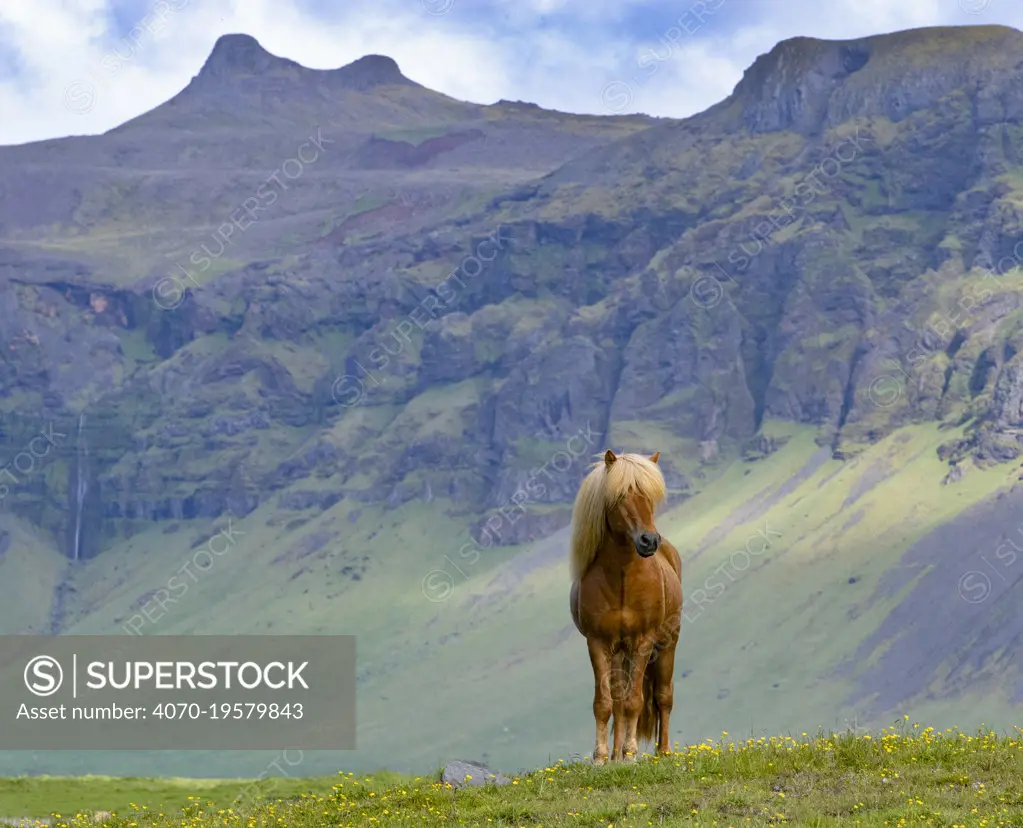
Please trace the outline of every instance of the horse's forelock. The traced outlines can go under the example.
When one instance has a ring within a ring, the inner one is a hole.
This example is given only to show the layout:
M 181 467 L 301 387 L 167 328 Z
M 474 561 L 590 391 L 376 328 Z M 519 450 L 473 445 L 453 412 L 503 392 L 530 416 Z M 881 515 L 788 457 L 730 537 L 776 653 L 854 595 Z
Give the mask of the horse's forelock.
M 623 454 L 618 457 L 613 465 L 607 469 L 605 484 L 605 497 L 609 504 L 619 500 L 627 495 L 630 489 L 634 489 L 655 504 L 663 499 L 665 492 L 665 484 L 663 476 L 657 465 L 643 455 L 635 454 Z

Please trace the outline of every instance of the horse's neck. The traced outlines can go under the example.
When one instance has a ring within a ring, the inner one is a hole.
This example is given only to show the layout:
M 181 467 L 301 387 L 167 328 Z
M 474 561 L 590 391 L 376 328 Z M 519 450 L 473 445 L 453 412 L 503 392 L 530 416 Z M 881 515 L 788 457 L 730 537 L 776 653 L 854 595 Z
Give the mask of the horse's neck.
M 602 569 L 605 577 L 610 581 L 617 581 L 627 578 L 629 571 L 637 568 L 642 565 L 642 560 L 638 556 L 632 544 L 620 544 L 608 538 L 600 547 L 596 553 L 594 563 Z

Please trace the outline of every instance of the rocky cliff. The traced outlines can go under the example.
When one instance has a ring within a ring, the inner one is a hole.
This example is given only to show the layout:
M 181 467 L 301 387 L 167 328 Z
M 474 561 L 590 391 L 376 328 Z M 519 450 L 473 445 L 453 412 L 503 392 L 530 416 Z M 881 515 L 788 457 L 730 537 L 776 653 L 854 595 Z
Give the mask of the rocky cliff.
M 313 71 L 271 55 L 248 36 L 222 37 L 196 79 L 173 100 L 105 135 L 0 150 L 3 429 L 10 459 L 49 421 L 70 435 L 84 412 L 87 459 L 68 436 L 29 485 L 12 484 L 4 504 L 60 537 L 77 521 L 73 483 L 83 462 L 93 480 L 83 547 L 91 556 L 144 523 L 243 513 L 310 478 L 323 478 L 340 497 L 392 503 L 423 495 L 422 468 L 436 472 L 430 490 L 480 518 L 523 489 L 545 457 L 579 429 L 633 438 L 636 450 L 663 449 L 673 489 L 684 493 L 704 468 L 742 450 L 769 418 L 819 425 L 821 442 L 843 457 L 910 421 L 971 422 L 971 436 L 943 449 L 951 464 L 1015 460 L 1019 449 L 1018 262 L 1020 249 L 1020 33 L 997 27 L 918 30 L 842 43 L 793 38 L 755 61 L 728 100 L 687 121 L 581 117 L 500 103 L 486 108 L 454 101 L 407 80 L 391 59 L 372 55 L 334 71 Z M 529 498 L 538 511 L 514 533 L 520 541 L 564 523 L 576 480 L 558 478 Z

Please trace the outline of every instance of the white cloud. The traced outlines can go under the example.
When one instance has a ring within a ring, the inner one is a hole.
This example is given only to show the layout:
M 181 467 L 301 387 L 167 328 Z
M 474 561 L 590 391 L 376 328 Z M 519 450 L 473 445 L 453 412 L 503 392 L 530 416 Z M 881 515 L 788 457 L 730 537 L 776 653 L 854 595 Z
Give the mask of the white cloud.
M 0 6 L 0 58 L 12 50 L 17 75 L 0 77 L 0 144 L 105 131 L 165 101 L 182 89 L 199 69 L 219 35 L 231 32 L 250 33 L 273 53 L 314 68 L 334 68 L 373 52 L 395 57 L 407 77 L 459 99 L 488 104 L 501 98 L 530 101 L 568 111 L 603 113 L 610 111 L 600 92 L 609 83 L 628 84 L 630 94 L 614 99 L 627 110 L 680 118 L 706 108 L 727 95 L 753 60 L 780 40 L 798 35 L 843 39 L 926 25 L 1001 23 L 1023 28 L 1023 10 L 1002 0 L 800 0 L 725 0 L 694 32 L 689 0 L 678 4 L 678 14 L 663 15 L 664 4 L 650 0 L 525 0 L 500 7 L 488 18 L 466 0 L 351 0 L 319 17 L 295 0 L 151 0 L 151 13 L 140 19 L 133 42 L 117 38 L 110 29 L 113 0 L 4 0 Z M 631 37 L 624 16 L 646 10 L 667 21 L 660 36 Z M 577 25 L 536 27 L 537 15 L 569 13 Z M 673 18 L 688 20 L 684 36 L 668 34 Z M 92 107 L 85 110 L 89 85 L 96 91 Z M 963 9 L 983 9 L 981 14 L 967 14 Z M 720 0 L 705 0 L 712 9 Z

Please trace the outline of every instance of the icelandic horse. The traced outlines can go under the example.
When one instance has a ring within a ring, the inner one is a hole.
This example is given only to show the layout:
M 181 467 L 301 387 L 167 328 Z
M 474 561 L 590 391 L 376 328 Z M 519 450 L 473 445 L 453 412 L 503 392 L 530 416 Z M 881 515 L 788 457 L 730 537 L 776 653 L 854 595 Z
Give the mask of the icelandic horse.
M 656 531 L 653 514 L 665 495 L 665 481 L 657 463 L 660 451 L 648 458 L 638 454 L 618 455 L 608 449 L 602 461 L 597 461 L 580 486 L 573 508 L 570 565 L 572 584 L 570 595 L 571 613 L 576 627 L 586 640 L 595 681 L 593 713 L 597 725 L 593 764 L 604 764 L 608 758 L 608 722 L 613 712 L 613 761 L 635 761 L 639 742 L 649 743 L 657 733 L 657 752 L 670 754 L 669 721 L 672 708 L 675 652 L 681 625 L 682 603 L 681 562 L 677 549 Z

